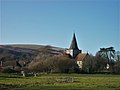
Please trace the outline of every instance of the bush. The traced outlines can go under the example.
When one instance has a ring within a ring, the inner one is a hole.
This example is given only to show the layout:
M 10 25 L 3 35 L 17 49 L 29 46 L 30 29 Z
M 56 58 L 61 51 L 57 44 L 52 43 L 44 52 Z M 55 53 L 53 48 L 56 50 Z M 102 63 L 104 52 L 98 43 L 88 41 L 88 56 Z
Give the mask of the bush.
M 116 61 L 118 62 L 115 62 L 114 67 L 112 68 L 114 68 L 113 72 L 117 74 L 120 74 L 120 61 Z
M 15 73 L 16 71 L 8 67 L 4 68 L 0 71 L 3 73 Z
M 106 71 L 107 60 L 98 56 L 94 56 L 90 55 L 84 59 L 83 62 L 83 66 L 82 71 L 88 73 L 99 73 L 104 71 L 105 69 Z
M 45 60 L 40 60 L 36 62 L 32 62 L 29 66 L 30 67 L 28 67 L 30 71 L 35 72 L 40 72 L 55 73 L 73 73 L 78 72 L 79 69 L 77 64 L 76 64 L 75 60 L 72 60 L 68 58 L 64 57 L 58 57 L 52 56 L 54 57 L 49 57 Z

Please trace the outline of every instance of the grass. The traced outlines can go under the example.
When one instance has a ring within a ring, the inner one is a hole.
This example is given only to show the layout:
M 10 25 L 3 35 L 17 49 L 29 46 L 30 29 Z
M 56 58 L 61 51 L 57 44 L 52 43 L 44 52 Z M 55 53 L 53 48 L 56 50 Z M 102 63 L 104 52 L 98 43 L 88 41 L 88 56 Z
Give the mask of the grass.
M 0 74 L 0 90 L 4 89 L 5 90 L 36 90 L 120 90 L 120 75 L 109 75 L 93 74 L 42 74 L 36 77 L 22 77 L 21 75 L 11 74 Z

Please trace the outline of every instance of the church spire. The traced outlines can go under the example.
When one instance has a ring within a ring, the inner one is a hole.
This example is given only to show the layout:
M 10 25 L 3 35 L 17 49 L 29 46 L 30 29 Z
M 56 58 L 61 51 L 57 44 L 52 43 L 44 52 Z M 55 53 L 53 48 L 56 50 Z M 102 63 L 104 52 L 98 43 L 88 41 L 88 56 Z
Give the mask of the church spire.
M 66 53 L 70 55 L 71 55 L 71 56 L 74 60 L 78 54 L 83 52 L 81 51 L 83 50 L 79 50 L 79 48 L 78 48 L 75 34 L 74 32 L 71 44 L 69 49 L 66 50 Z
M 76 39 L 75 32 L 73 35 L 72 43 L 71 41 L 70 49 L 76 49 L 77 51 L 78 48 Z

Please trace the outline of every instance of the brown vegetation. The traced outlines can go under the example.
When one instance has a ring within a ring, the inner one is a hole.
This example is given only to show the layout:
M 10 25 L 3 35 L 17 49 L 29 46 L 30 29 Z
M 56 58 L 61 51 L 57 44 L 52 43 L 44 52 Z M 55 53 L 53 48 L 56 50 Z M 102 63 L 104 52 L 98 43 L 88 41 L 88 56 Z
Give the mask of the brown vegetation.
M 44 60 L 40 60 L 36 62 L 32 62 L 31 65 L 30 63 L 28 67 L 31 71 L 36 72 L 40 72 L 55 73 L 72 73 L 76 72 L 77 69 L 78 71 L 78 67 L 75 61 L 76 60 L 69 59 L 71 58 L 63 57 L 58 57 L 54 56 L 52 57 L 48 57 L 48 58 Z

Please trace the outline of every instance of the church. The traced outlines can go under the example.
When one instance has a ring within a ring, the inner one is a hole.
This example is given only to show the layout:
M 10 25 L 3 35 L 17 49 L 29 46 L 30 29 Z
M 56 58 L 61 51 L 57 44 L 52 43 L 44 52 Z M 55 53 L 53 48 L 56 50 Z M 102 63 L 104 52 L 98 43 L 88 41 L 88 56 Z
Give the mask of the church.
M 69 49 L 66 50 L 66 54 L 70 55 L 73 59 L 75 59 L 80 69 L 81 67 L 82 69 L 82 64 L 84 59 L 90 55 L 87 53 L 82 53 L 82 50 L 79 49 L 78 46 L 75 34 L 74 32 L 71 44 Z

